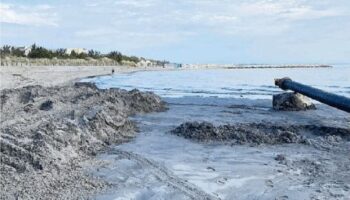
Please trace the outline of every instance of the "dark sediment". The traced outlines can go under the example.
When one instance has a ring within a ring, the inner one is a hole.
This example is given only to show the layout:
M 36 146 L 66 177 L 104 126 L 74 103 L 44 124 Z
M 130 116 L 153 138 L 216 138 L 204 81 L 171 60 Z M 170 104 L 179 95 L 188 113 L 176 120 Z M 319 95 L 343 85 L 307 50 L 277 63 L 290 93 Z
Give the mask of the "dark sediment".
M 241 123 L 232 125 L 225 125 L 215 126 L 211 123 L 207 122 L 186 122 L 172 130 L 171 133 L 185 138 L 197 141 L 204 142 L 217 141 L 232 144 L 273 144 L 296 143 L 308 144 L 317 136 L 322 136 L 323 141 L 332 142 L 338 142 L 344 139 L 350 139 L 350 130 L 342 128 L 326 127 L 314 125 L 281 125 L 257 123 L 249 123 L 245 124 Z M 307 137 L 310 133 L 313 137 Z
M 275 110 L 292 111 L 311 110 L 315 110 L 316 106 L 311 102 L 309 98 L 298 93 L 289 92 L 285 93 L 277 94 L 273 95 L 273 107 Z
M 83 169 L 83 161 L 88 160 L 98 152 L 109 145 L 121 143 L 129 140 L 135 136 L 135 125 L 127 117 L 139 113 L 145 113 L 165 110 L 165 105 L 160 98 L 152 93 L 145 93 L 137 90 L 127 91 L 118 89 L 100 90 L 90 83 L 79 83 L 74 86 L 52 87 L 31 86 L 18 89 L 7 89 L 1 91 L 1 112 L 0 163 L 1 173 L 0 182 L 1 186 L 0 199 L 84 199 L 89 195 L 106 187 L 106 183 L 88 176 Z

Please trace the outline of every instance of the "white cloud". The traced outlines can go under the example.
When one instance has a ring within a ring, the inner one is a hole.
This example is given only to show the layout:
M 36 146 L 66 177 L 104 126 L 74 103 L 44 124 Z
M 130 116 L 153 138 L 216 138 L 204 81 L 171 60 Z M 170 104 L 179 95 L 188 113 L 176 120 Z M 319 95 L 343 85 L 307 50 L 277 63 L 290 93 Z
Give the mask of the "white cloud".
M 344 13 L 341 9 L 337 8 L 318 9 L 310 4 L 305 3 L 301 3 L 297 1 L 290 0 L 286 0 L 282 1 L 280 0 L 278 1 L 261 1 L 250 3 L 243 3 L 242 5 L 238 6 L 236 10 L 240 15 L 245 16 L 258 16 L 262 17 L 271 16 L 277 18 L 283 18 L 287 20 L 300 20 L 317 19 L 327 17 L 331 17 L 344 15 Z
M 87 29 L 75 32 L 75 37 L 82 39 L 94 38 L 94 42 L 106 42 L 112 39 L 118 47 L 126 49 L 140 49 L 151 46 L 159 46 L 176 43 L 190 36 L 194 36 L 195 33 L 187 31 L 170 32 L 162 31 L 157 32 L 147 31 L 135 31 L 119 30 L 109 27 L 111 28 L 103 28 Z
M 157 5 L 157 1 L 155 0 L 116 0 L 114 3 L 115 5 L 120 6 L 126 6 L 131 7 L 142 8 L 149 7 Z
M 307 20 L 310 20 L 327 18 L 346 15 L 342 8 L 340 8 L 329 6 L 325 8 L 317 8 L 315 4 L 304 1 L 288 0 L 271 0 L 249 1 L 220 1 L 216 0 L 208 1 L 197 1 L 193 0 L 192 2 L 198 9 L 195 10 L 191 19 L 196 23 L 200 23 L 204 27 L 206 26 L 217 32 L 220 32 L 224 34 L 245 34 L 254 35 L 279 34 L 291 28 L 295 23 L 300 22 L 307 23 Z
M 12 5 L 0 3 L 0 14 L 1 12 L 0 21 L 1 23 L 5 23 L 16 24 L 24 25 L 45 26 L 56 26 L 58 25 L 55 19 L 55 14 L 50 12 L 52 8 L 51 6 L 45 5 L 41 5 L 29 7 L 22 7 L 24 6 L 18 7 Z
M 303 7 L 299 7 L 290 9 L 284 12 L 284 13 L 280 16 L 285 17 L 290 20 L 302 20 L 317 19 L 329 17 L 333 17 L 340 16 L 344 14 L 341 10 L 330 9 L 326 10 L 320 10 L 312 9 L 311 7 L 307 7 L 305 6 Z
M 297 24 L 303 23 L 307 24 L 309 20 L 320 20 L 337 16 L 344 15 L 343 11 L 337 7 L 331 4 L 321 7 L 317 6 L 313 0 L 308 1 L 298 0 L 186 0 L 176 0 L 172 1 L 156 0 L 112 0 L 100 2 L 95 1 L 88 1 L 94 6 L 84 15 L 88 15 L 88 12 L 96 13 L 106 17 L 93 27 L 89 23 L 75 31 L 75 37 L 92 38 L 114 38 L 111 40 L 131 46 L 129 39 L 135 41 L 134 45 L 141 48 L 153 44 L 162 44 L 166 45 L 182 41 L 204 33 L 222 36 L 235 37 L 253 37 L 278 36 L 286 33 L 294 29 Z
M 172 31 L 175 33 L 190 29 L 191 32 L 214 32 L 215 34 L 236 35 L 273 35 L 280 34 L 287 31 L 293 27 L 295 23 L 304 22 L 308 20 L 322 19 L 344 15 L 346 13 L 341 9 L 329 5 L 322 8 L 317 7 L 315 1 L 291 0 L 253 0 L 249 1 L 235 0 L 179 0 L 175 1 L 153 0 L 114 0 L 114 7 L 110 6 L 113 11 L 115 20 L 112 25 L 118 30 L 135 31 L 135 27 L 141 28 L 145 33 L 153 30 L 155 34 L 165 30 L 167 32 Z
M 340 46 L 345 46 L 349 40 L 350 0 L 211 0 L 96 0 L 54 1 L 36 0 L 39 5 L 27 6 L 30 4 L 5 0 L 1 0 L 9 4 L 0 4 L 0 21 L 5 23 L 2 33 L 6 33 L 7 41 L 20 40 L 13 36 L 20 30 L 15 26 L 8 26 L 6 23 L 30 25 L 28 26 L 21 26 L 21 30 L 25 30 L 33 34 L 27 38 L 37 37 L 39 41 L 46 38 L 48 44 L 57 45 L 57 35 L 61 35 L 59 44 L 66 45 L 71 45 L 101 48 L 115 49 L 132 52 L 137 49 L 151 50 L 165 48 L 172 49 L 188 47 L 182 51 L 191 53 L 189 49 L 201 52 L 204 45 L 211 49 L 211 45 L 216 45 L 218 49 L 222 47 L 227 54 L 231 54 L 231 46 L 240 46 L 247 49 L 251 46 L 260 46 L 264 50 L 269 49 L 269 43 L 278 44 L 282 49 L 297 44 L 307 47 L 307 44 L 318 43 L 328 38 L 329 43 L 333 41 Z M 52 25 L 56 27 L 59 21 L 61 29 L 52 29 Z M 322 50 L 315 49 L 315 55 Z M 336 52 L 342 54 L 341 49 Z M 38 28 L 35 26 L 47 26 Z

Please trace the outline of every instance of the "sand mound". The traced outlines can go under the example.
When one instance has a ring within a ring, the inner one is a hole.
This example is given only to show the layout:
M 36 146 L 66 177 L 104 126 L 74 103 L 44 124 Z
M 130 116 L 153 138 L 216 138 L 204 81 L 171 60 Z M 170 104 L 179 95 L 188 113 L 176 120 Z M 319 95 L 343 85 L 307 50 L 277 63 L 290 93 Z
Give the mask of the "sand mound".
M 309 144 L 310 140 L 302 133 L 311 133 L 316 136 L 317 135 L 325 137 L 327 141 L 333 142 L 337 142 L 345 138 L 350 138 L 350 130 L 348 129 L 337 128 L 308 125 L 297 125 L 285 126 L 269 124 L 255 123 L 215 126 L 211 123 L 207 122 L 186 122 L 172 130 L 171 133 L 189 139 L 206 142 L 211 141 L 219 141 L 232 144 L 272 144 L 295 143 Z
M 116 89 L 100 90 L 90 83 L 78 83 L 74 86 L 54 87 L 47 88 L 39 86 L 31 86 L 18 89 L 1 90 L 1 129 L 0 145 L 1 188 L 0 197 L 7 199 L 25 198 L 24 199 L 56 198 L 71 199 L 80 198 L 85 195 L 103 187 L 103 183 L 91 180 L 79 170 L 81 161 L 96 153 L 103 148 L 110 144 L 128 141 L 135 135 L 135 126 L 127 117 L 137 113 L 144 113 L 165 110 L 165 105 L 160 98 L 152 93 L 144 93 L 137 90 L 128 91 Z M 66 198 L 64 193 L 69 190 L 74 191 Z

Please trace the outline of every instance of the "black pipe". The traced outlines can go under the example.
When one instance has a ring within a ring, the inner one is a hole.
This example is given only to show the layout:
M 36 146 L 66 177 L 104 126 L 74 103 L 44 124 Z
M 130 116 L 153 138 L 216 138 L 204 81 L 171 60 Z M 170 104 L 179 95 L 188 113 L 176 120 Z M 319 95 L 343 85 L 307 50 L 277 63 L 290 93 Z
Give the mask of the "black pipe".
M 289 78 L 283 78 L 281 79 L 275 79 L 275 85 L 279 86 L 281 89 L 286 90 L 291 90 L 309 97 L 313 99 L 339 109 L 350 113 L 350 99 L 346 97 L 334 94 L 306 85 L 293 81 Z

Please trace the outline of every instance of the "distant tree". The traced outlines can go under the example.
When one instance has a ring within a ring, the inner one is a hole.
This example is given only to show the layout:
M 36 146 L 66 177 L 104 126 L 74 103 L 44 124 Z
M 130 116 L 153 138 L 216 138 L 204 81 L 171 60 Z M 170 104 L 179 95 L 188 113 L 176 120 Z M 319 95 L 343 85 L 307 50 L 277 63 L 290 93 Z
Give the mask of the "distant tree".
M 81 54 L 77 54 L 76 57 L 79 59 L 86 59 L 88 56 L 88 54 L 84 53 L 79 53 Z
M 101 57 L 101 53 L 99 51 L 95 51 L 91 49 L 91 50 L 88 51 L 88 56 L 92 58 L 96 58 L 94 59 L 99 58 Z
M 7 45 L 4 45 L 0 50 L 0 56 L 2 57 L 11 55 L 11 46 Z
M 74 50 L 70 52 L 69 57 L 70 58 L 76 59 L 77 58 L 77 54 Z
M 33 44 L 31 48 L 31 50 L 29 54 L 28 53 L 28 57 L 33 58 L 53 58 L 54 55 L 53 52 L 43 47 L 39 47 L 35 44 Z
M 25 57 L 24 51 L 18 48 L 13 47 L 11 51 L 11 53 L 13 56 L 20 57 Z
M 1 49 L 1 53 L 5 55 L 10 55 L 11 53 L 11 46 L 9 45 L 4 45 Z
M 137 63 L 143 60 L 149 60 L 142 57 L 141 58 L 134 56 L 127 56 L 117 51 L 112 51 L 107 54 L 102 54 L 98 51 L 92 49 L 87 52 L 89 53 L 78 53 L 72 50 L 71 54 L 67 54 L 65 49 L 61 48 L 54 50 L 50 50 L 43 47 L 39 46 L 34 43 L 31 47 L 31 50 L 27 56 L 27 57 L 32 58 L 46 58 L 51 59 L 55 57 L 57 58 L 70 59 L 85 59 L 89 57 L 97 59 L 105 56 L 118 62 L 119 64 L 123 61 L 127 61 Z M 8 45 L 4 45 L 4 46 L 0 48 L 0 54 L 2 58 L 5 56 L 11 56 L 24 57 L 25 55 L 24 49 Z M 151 62 L 156 63 L 165 63 L 169 61 L 164 61 L 150 60 Z
M 116 62 L 121 62 L 123 58 L 123 56 L 120 52 L 116 51 L 113 51 L 107 54 L 108 59 L 109 58 L 118 61 Z
M 70 57 L 66 54 L 66 50 L 62 48 L 60 48 L 58 49 L 53 52 L 53 56 L 59 58 L 66 58 Z
M 34 49 L 38 48 L 37 47 L 36 43 L 34 43 L 33 45 L 32 43 L 31 50 L 32 51 Z
M 72 50 L 69 56 L 70 58 L 75 59 L 83 59 L 87 58 L 88 55 L 84 53 L 78 53 L 73 50 L 73 52 Z
M 139 58 L 135 56 L 129 56 L 131 57 L 127 56 L 124 56 L 123 54 L 122 59 L 122 60 L 129 61 L 137 63 L 141 60 Z

